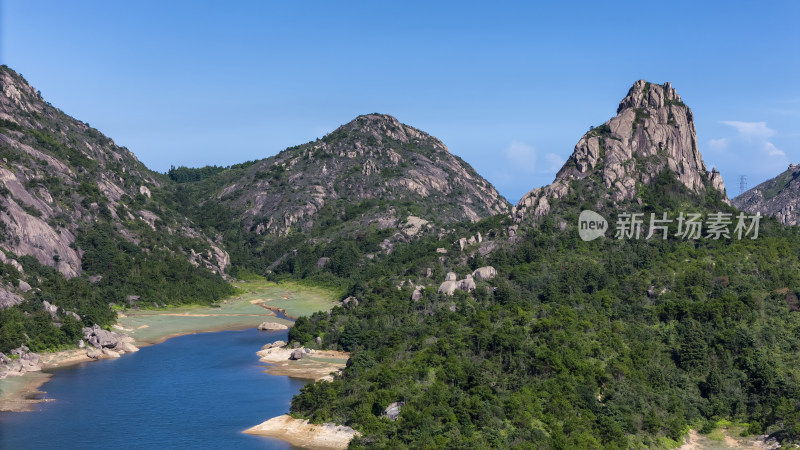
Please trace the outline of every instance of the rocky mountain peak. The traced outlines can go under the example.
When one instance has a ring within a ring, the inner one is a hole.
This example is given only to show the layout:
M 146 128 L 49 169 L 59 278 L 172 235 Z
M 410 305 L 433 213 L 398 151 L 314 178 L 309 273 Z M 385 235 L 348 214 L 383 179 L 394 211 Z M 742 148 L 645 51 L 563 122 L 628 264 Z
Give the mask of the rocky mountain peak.
M 616 113 L 620 114 L 624 109 L 651 108 L 658 109 L 670 104 L 683 105 L 682 99 L 668 81 L 664 85 L 652 84 L 643 79 L 635 82 L 624 99 L 620 103 Z
M 338 216 L 345 203 L 364 206 L 364 211 L 358 218 L 366 224 L 376 222 L 383 228 L 402 226 L 401 221 L 410 215 L 445 224 L 465 220 L 475 221 L 496 214 L 509 212 L 508 204 L 490 184 L 465 162 L 451 153 L 440 140 L 389 115 L 369 114 L 359 116 L 318 140 L 287 149 L 279 154 L 256 163 L 220 189 L 219 199 L 225 199 L 235 208 L 243 208 L 243 224 L 260 234 L 285 235 L 294 227 L 310 231 L 318 222 L 318 216 L 326 205 Z
M 594 127 L 579 140 L 571 156 L 559 172 L 551 185 L 535 189 L 524 196 L 512 211 L 516 220 L 548 214 L 552 202 L 571 193 L 575 181 L 592 185 L 590 191 L 600 199 L 610 200 L 614 203 L 636 199 L 638 184 L 649 184 L 664 170 L 671 170 L 683 185 L 695 193 L 705 192 L 707 186 L 724 194 L 725 190 L 721 175 L 715 170 L 707 170 L 698 148 L 692 111 L 687 107 L 670 83 L 661 85 L 638 80 L 619 104 L 616 116 L 598 127 Z
M 407 144 L 416 140 L 432 140 L 436 141 L 437 150 L 447 151 L 446 146 L 437 139 L 422 131 L 402 123 L 396 118 L 390 115 L 375 113 L 359 116 L 350 122 L 340 127 L 337 131 L 359 135 L 368 136 L 372 136 L 378 142 L 382 143 L 384 139 L 390 139 L 400 143 Z

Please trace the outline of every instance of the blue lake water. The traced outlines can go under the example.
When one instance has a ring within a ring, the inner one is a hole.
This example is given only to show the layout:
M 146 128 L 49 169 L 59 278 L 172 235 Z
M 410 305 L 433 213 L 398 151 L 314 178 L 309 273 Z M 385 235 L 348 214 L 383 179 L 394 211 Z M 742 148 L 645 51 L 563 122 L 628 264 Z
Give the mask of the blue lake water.
M 253 329 L 242 331 L 228 331 L 180 336 L 117 359 L 85 363 L 52 371 L 56 375 L 41 388 L 52 401 L 36 404 L 37 411 L 21 413 L 0 413 L 0 449 L 51 448 L 253 448 L 288 449 L 293 447 L 282 441 L 242 434 L 241 431 L 273 417 L 288 412 L 291 399 L 306 382 L 264 373 L 265 366 L 255 353 L 267 342 L 286 339 L 287 331 L 262 332 Z

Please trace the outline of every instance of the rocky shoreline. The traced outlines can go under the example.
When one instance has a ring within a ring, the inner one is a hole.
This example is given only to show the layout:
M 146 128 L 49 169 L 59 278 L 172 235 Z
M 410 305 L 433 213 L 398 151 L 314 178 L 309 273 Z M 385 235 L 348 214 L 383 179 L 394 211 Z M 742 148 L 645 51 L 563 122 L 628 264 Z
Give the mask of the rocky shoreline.
M 349 427 L 331 423 L 317 424 L 312 424 L 303 419 L 295 419 L 288 415 L 281 415 L 268 420 L 256 426 L 244 431 L 243 433 L 279 439 L 299 447 L 323 450 L 346 449 L 353 437 L 360 436 L 359 432 Z
M 345 367 L 350 353 L 328 350 L 318 350 L 302 347 L 288 347 L 285 341 L 275 341 L 264 346 L 257 354 L 262 362 L 270 363 L 267 369 L 268 374 L 318 381 L 322 380 L 333 381 L 333 374 L 340 372 Z
M 12 388 L 7 387 L 0 392 L 0 411 L 19 412 L 30 411 L 33 405 L 47 400 L 31 398 L 36 394 L 42 393 L 39 388 L 51 378 L 52 374 L 40 373 L 44 370 L 95 360 L 113 358 L 119 358 L 122 354 L 135 352 L 139 350 L 132 337 L 125 334 L 104 330 L 97 326 L 82 328 L 84 339 L 79 341 L 77 349 L 40 354 L 33 352 L 25 345 L 11 351 L 11 358 L 0 352 L 0 380 L 12 377 L 18 377 L 25 378 L 13 384 Z

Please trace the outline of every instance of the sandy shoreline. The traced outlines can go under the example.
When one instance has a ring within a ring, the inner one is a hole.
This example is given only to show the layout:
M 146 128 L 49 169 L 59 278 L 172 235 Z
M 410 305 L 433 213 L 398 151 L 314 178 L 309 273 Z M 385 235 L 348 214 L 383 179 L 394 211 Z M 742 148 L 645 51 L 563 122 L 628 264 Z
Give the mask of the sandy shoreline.
M 311 424 L 306 420 L 293 418 L 288 415 L 281 415 L 268 420 L 252 428 L 243 431 L 244 433 L 280 439 L 293 445 L 308 448 L 322 450 L 346 448 L 353 437 L 360 436 L 360 433 L 349 427 L 329 423 L 321 424 Z

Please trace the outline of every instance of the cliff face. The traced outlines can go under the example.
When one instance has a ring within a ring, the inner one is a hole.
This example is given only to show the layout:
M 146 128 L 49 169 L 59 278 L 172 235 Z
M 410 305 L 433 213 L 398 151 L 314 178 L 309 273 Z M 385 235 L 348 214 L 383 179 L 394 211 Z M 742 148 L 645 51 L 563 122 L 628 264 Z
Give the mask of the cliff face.
M 288 149 L 273 157 L 257 162 L 243 171 L 209 180 L 217 199 L 230 207 L 249 230 L 261 234 L 286 235 L 292 229 L 306 231 L 314 228 L 323 209 L 327 209 L 327 214 L 363 225 L 374 223 L 383 228 L 414 224 L 407 221 L 408 215 L 441 224 L 463 221 L 476 221 L 482 218 L 509 211 L 509 204 L 490 183 L 477 174 L 467 163 L 450 153 L 441 141 L 388 115 L 371 114 L 360 116 L 319 140 Z M 359 215 L 347 214 L 344 209 L 357 207 Z
M 571 156 L 559 172 L 551 185 L 534 189 L 524 196 L 513 210 L 514 219 L 520 221 L 526 218 L 536 218 L 548 214 L 552 201 L 563 197 L 570 193 L 572 181 L 590 179 L 596 183 L 596 193 L 599 199 L 609 200 L 613 203 L 635 199 L 637 195 L 637 184 L 649 184 L 665 169 L 671 170 L 682 184 L 695 193 L 704 193 L 707 187 L 721 192 L 724 196 L 725 188 L 720 174 L 715 170 L 708 171 L 698 149 L 695 127 L 692 113 L 669 83 L 658 85 L 639 80 L 632 86 L 627 95 L 620 103 L 615 117 L 584 135 L 577 144 Z
M 214 242 L 192 228 L 192 224 L 159 201 L 159 193 L 165 178 L 150 171 L 127 149 L 120 147 L 87 124 L 68 116 L 44 101 L 40 94 L 19 75 L 5 66 L 0 66 L 0 248 L 19 257 L 26 255 L 34 257 L 39 263 L 55 268 L 68 278 L 79 276 L 83 270 L 82 259 L 84 251 L 77 241 L 80 234 L 100 223 L 113 224 L 116 238 L 144 248 L 143 235 L 149 233 L 180 236 L 185 244 L 194 242 L 198 251 L 206 251 L 200 257 L 192 253 L 192 248 L 170 247 L 185 259 L 221 274 L 227 264 L 227 254 Z
M 739 209 L 752 213 L 759 212 L 763 215 L 774 216 L 784 225 L 800 225 L 800 166 L 791 164 L 787 170 L 776 177 L 761 184 L 743 193 L 732 200 L 732 205 Z

